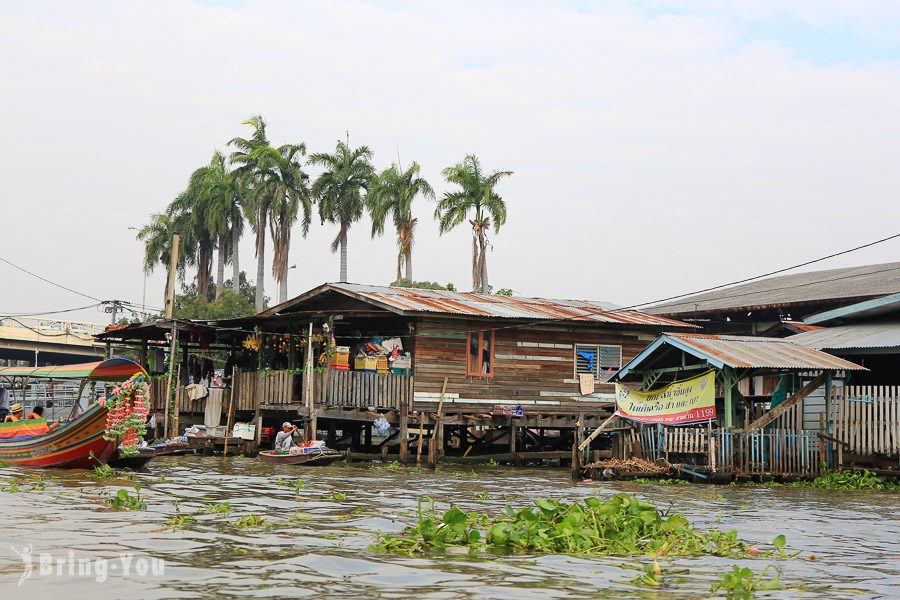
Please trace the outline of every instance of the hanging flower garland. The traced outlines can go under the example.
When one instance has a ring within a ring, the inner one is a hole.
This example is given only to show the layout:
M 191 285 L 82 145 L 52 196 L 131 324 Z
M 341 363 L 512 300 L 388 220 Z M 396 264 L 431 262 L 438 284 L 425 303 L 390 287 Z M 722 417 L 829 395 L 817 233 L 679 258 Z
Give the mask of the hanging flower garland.
M 119 441 L 119 451 L 121 455 L 128 456 L 136 454 L 141 439 L 146 432 L 146 422 L 150 407 L 149 398 L 149 386 L 142 376 L 125 382 L 120 386 L 115 387 L 112 394 L 106 399 L 107 420 L 104 438 L 108 441 Z

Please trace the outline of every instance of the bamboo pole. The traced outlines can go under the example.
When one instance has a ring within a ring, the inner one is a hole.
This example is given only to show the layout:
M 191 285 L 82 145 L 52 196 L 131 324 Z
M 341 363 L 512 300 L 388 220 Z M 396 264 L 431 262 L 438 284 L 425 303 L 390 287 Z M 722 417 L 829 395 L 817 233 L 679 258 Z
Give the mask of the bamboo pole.
M 227 458 L 229 435 L 231 428 L 231 421 L 234 398 L 234 374 L 237 368 L 233 366 L 232 383 L 229 403 L 228 412 L 226 418 L 226 424 L 225 439 L 223 455 L 223 460 Z

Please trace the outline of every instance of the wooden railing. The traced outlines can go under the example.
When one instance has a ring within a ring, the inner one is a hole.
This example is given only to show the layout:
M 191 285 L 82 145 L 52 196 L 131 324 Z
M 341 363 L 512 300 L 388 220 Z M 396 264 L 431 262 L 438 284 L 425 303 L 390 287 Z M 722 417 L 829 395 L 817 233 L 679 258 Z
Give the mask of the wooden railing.
M 832 436 L 841 442 L 837 444 L 839 453 L 848 452 L 858 455 L 873 455 L 900 456 L 900 388 L 883 386 L 847 386 L 837 392 L 832 399 L 830 416 Z
M 399 409 L 402 402 L 412 403 L 412 376 L 329 369 L 324 372 L 314 372 L 312 394 L 317 407 L 367 407 Z M 234 409 L 241 411 L 255 411 L 260 404 L 269 407 L 295 407 L 303 405 L 302 376 L 288 371 L 248 371 L 237 373 L 234 378 Z M 152 410 L 162 412 L 165 407 L 165 390 L 167 378 L 161 377 L 151 381 Z M 203 412 L 203 403 L 189 401 L 183 387 L 178 387 L 177 402 L 179 412 Z M 226 390 L 223 402 L 227 405 L 230 392 Z
M 321 396 L 317 396 L 317 404 L 333 407 L 370 407 L 399 409 L 402 402 L 410 403 L 412 398 L 412 376 L 384 374 L 356 371 L 329 370 L 324 373 L 316 373 L 317 377 L 322 377 Z

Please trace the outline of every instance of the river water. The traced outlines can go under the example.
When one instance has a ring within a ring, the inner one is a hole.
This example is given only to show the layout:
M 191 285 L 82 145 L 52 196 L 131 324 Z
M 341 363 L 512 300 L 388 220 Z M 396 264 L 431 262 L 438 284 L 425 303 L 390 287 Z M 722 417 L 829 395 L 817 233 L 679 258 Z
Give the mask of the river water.
M 653 485 L 629 483 L 572 483 L 565 470 L 497 467 L 439 467 L 435 473 L 423 468 L 375 468 L 362 464 L 309 468 L 267 466 L 249 458 L 159 457 L 129 479 L 93 480 L 86 471 L 31 471 L 0 467 L 0 588 L 4 597 L 55 598 L 190 598 L 236 596 L 262 597 L 447 598 L 582 598 L 586 597 L 689 598 L 709 596 L 711 584 L 735 563 L 759 571 L 771 563 L 781 571 L 781 582 L 790 587 L 766 597 L 900 597 L 900 493 L 691 485 Z M 440 509 L 454 503 L 465 511 L 500 512 L 505 505 L 524 506 L 544 497 L 574 500 L 594 495 L 603 498 L 622 491 L 636 494 L 660 507 L 684 513 L 695 525 L 737 530 L 741 540 L 766 547 L 778 533 L 786 535 L 790 550 L 803 550 L 799 557 L 781 560 L 763 558 L 739 560 L 710 557 L 668 560 L 663 567 L 688 570 L 661 590 L 649 591 L 629 583 L 637 572 L 622 567 L 638 559 L 549 556 L 470 556 L 464 553 L 417 557 L 377 554 L 367 550 L 379 531 L 396 532 L 414 521 L 419 498 L 432 496 Z M 138 511 L 110 511 L 103 499 L 140 482 L 147 509 Z M 233 523 L 252 514 L 267 520 L 266 528 L 242 529 Z M 201 513 L 209 504 L 229 502 L 229 514 Z M 174 530 L 170 525 L 174 515 L 193 515 L 194 521 Z M 30 545 L 31 569 L 28 576 L 20 554 Z M 303 479 L 302 490 L 282 484 Z M 19 480 L 19 491 L 9 492 L 12 480 Z M 44 483 L 27 482 L 39 473 Z M 491 500 L 474 499 L 486 490 Z

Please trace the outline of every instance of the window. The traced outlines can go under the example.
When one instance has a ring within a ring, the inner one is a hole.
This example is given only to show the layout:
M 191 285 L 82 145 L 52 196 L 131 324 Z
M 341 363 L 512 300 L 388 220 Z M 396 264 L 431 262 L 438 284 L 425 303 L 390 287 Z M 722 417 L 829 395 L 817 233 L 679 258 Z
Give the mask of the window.
M 473 331 L 468 331 L 467 346 L 467 375 L 472 376 L 489 377 L 493 376 L 493 351 L 494 331 Z
M 580 374 L 593 374 L 596 380 L 606 383 L 621 367 L 621 360 L 622 350 L 621 346 L 605 345 L 575 345 L 575 371 L 576 377 Z

